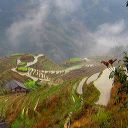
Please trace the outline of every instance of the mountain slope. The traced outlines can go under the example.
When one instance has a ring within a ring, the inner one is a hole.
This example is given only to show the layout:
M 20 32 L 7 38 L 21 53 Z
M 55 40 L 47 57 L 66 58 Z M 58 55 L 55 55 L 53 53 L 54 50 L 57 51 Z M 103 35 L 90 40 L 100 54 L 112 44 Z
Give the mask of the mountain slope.
M 45 56 L 41 57 L 39 57 L 38 60 L 39 61 L 35 64 L 29 67 L 40 70 L 44 70 L 49 71 L 54 70 L 52 71 L 56 70 L 60 70 L 63 69 L 60 65 L 54 62 L 47 57 Z

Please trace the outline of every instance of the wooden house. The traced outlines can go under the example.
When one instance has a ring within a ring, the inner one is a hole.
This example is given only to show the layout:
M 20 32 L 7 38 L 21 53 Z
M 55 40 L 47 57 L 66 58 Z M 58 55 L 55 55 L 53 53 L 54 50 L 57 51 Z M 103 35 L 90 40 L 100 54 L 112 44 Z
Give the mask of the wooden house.
M 13 93 L 28 93 L 30 90 L 25 87 L 24 84 L 19 82 L 15 80 L 13 80 L 7 83 L 5 88 L 9 91 Z

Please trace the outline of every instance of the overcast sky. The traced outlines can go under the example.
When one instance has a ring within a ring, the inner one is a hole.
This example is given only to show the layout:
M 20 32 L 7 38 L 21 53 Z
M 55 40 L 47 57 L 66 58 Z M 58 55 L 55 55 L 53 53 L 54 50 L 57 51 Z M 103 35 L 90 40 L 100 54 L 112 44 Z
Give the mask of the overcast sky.
M 19 52 L 40 52 L 44 53 L 57 60 L 63 59 L 75 56 L 85 57 L 89 55 L 105 53 L 110 49 L 118 45 L 128 45 L 128 28 L 127 24 L 128 16 L 128 8 L 125 7 L 125 0 L 26 0 L 28 1 L 22 0 L 18 1 L 14 0 L 0 0 L 0 25 L 2 29 L 0 30 L 1 35 L 1 43 L 3 48 L 0 48 L 0 53 L 6 54 L 4 49 L 8 48 L 7 49 L 8 53 Z

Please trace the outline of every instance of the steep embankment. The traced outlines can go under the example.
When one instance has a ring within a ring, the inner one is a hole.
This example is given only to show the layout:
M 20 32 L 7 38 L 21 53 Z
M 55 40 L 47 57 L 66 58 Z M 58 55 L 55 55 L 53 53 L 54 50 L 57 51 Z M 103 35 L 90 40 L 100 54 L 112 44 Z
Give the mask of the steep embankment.
M 70 80 L 80 78 L 89 77 L 96 73 L 98 73 L 104 70 L 105 68 L 101 65 L 95 65 L 92 67 L 93 66 L 89 67 L 88 68 L 88 64 L 87 66 L 85 65 L 80 68 L 79 66 L 79 69 L 74 69 L 76 70 L 71 71 L 65 75 L 62 76 L 62 79 L 65 80 Z
M 20 57 L 20 55 L 13 55 L 9 57 L 8 56 L 6 57 L 0 58 L 0 73 L 4 72 L 5 71 L 10 70 L 12 68 L 16 67 L 16 62 L 18 57 Z

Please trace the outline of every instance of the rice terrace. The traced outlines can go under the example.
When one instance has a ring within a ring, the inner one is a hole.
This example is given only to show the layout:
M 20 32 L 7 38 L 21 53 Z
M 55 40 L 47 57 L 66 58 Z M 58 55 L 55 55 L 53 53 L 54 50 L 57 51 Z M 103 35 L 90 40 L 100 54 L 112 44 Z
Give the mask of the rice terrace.
M 128 128 L 128 35 L 128 1 L 112 0 L 48 0 L 1 0 L 0 3 L 0 128 Z

